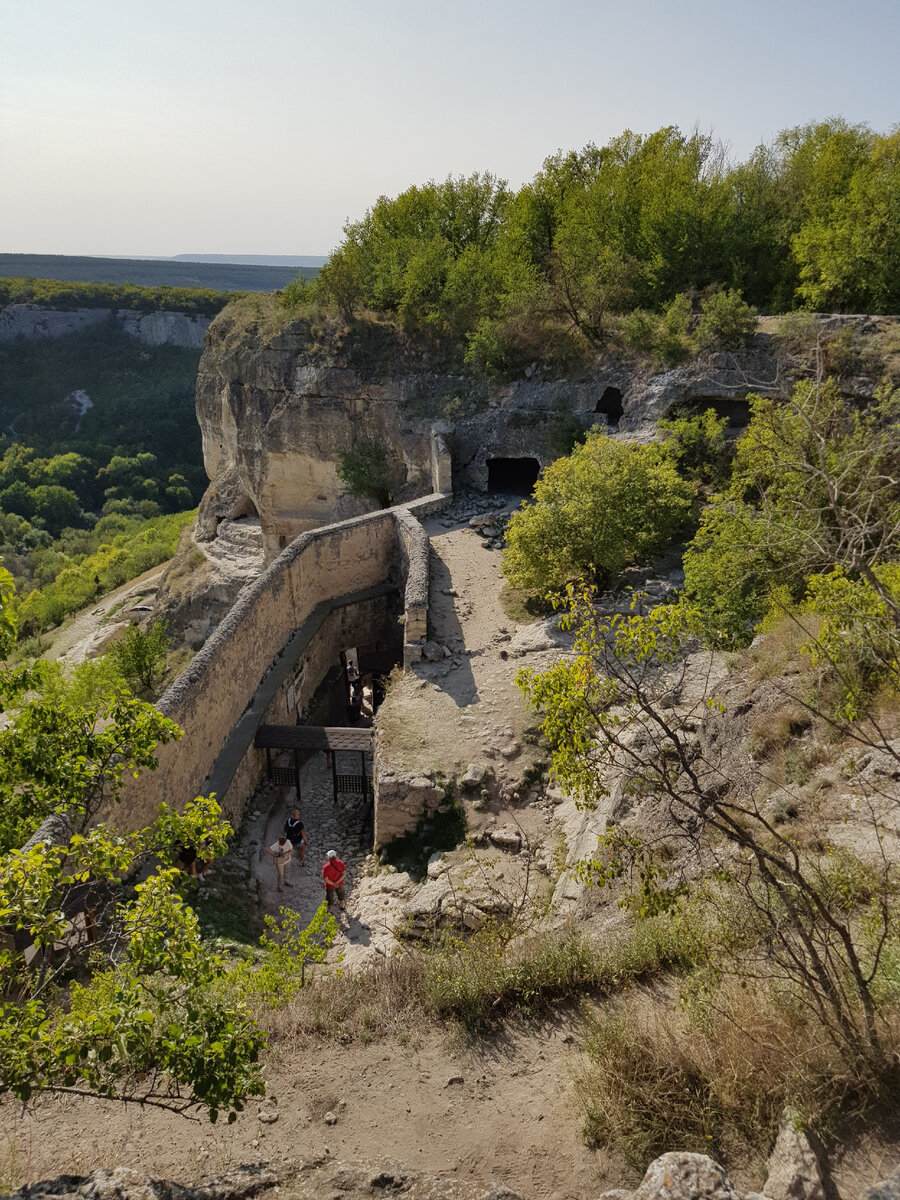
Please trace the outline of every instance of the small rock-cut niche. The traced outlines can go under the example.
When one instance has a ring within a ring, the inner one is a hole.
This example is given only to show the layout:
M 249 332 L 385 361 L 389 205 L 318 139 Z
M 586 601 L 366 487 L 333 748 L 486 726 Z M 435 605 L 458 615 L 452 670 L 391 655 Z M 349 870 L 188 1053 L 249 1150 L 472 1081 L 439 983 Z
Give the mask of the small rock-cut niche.
M 623 413 L 622 393 L 619 388 L 610 386 L 605 388 L 595 407 L 595 412 L 606 416 L 608 424 L 617 426 Z
M 487 460 L 488 476 L 488 492 L 524 496 L 530 496 L 537 481 L 541 466 L 535 458 L 495 458 Z
M 728 428 L 742 428 L 748 424 L 750 416 L 749 402 L 745 399 L 727 398 L 711 396 L 692 397 L 688 403 L 682 407 L 684 411 L 679 415 L 685 415 L 689 412 L 700 413 L 711 408 L 719 418 L 726 418 Z

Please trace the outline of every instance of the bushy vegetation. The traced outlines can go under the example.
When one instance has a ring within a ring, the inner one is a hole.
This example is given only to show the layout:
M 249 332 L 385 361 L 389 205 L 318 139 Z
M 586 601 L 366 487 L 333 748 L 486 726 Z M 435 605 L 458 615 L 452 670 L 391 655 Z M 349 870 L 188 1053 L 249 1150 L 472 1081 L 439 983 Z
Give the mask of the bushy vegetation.
M 98 597 L 173 556 L 182 532 L 195 516 L 195 511 L 147 519 L 112 515 L 102 518 L 92 530 L 81 533 L 69 530 L 56 542 L 13 557 L 9 564 L 29 571 L 32 590 L 19 597 L 17 611 L 21 635 L 27 637 L 56 626 L 69 614 L 76 612 Z
M 389 458 L 387 449 L 382 445 L 366 441 L 362 441 L 341 455 L 337 473 L 351 496 L 371 500 L 383 508 L 389 507 L 393 501 L 394 492 L 402 485 L 401 475 Z
M 642 561 L 665 546 L 683 526 L 692 508 L 693 488 L 678 473 L 668 452 L 658 444 L 640 445 L 621 443 L 595 431 L 567 458 L 558 459 L 547 468 L 534 488 L 535 505 L 518 510 L 508 524 L 502 570 L 514 587 L 559 591 L 572 579 L 588 577 L 598 582 L 609 581 L 627 562 Z
M 110 648 L 109 654 L 114 665 L 133 692 L 150 692 L 161 678 L 165 669 L 168 644 L 167 639 L 167 623 L 161 620 L 153 623 L 147 632 L 133 625 L 129 627 L 124 636 Z
M 8 435 L 0 440 L 0 554 L 18 586 L 24 637 L 58 623 L 64 616 L 173 554 L 178 538 L 205 486 L 199 430 L 194 411 L 194 390 L 200 351 L 146 346 L 111 326 L 103 325 L 62 337 L 32 341 L 21 339 L 0 345 L 0 420 Z M 32 298 L 48 301 L 48 296 L 38 290 Z
M 670 366 L 693 349 L 736 348 L 753 329 L 753 309 L 780 311 L 804 305 L 841 311 L 894 312 L 898 307 L 900 134 L 885 135 L 835 119 L 787 130 L 739 164 L 729 163 L 724 148 L 709 136 L 666 127 L 644 137 L 627 131 L 604 146 L 551 155 L 533 181 L 515 193 L 489 172 L 411 187 L 393 200 L 382 196 L 361 220 L 346 225 L 345 236 L 311 288 L 298 284 L 290 302 L 307 304 L 313 296 L 335 307 L 347 320 L 364 311 L 389 315 L 406 328 L 463 345 L 473 366 L 491 374 L 514 375 L 532 361 L 565 364 L 614 337 Z
M 14 714 L 0 734 L 0 925 L 14 934 L 0 944 L 0 1098 L 26 1103 L 41 1093 L 92 1095 L 154 1105 L 182 1113 L 200 1109 L 214 1122 L 222 1112 L 232 1121 L 248 1100 L 265 1092 L 260 1057 L 267 1039 L 255 1019 L 255 1010 L 282 1003 L 303 985 L 305 961 L 321 961 L 337 927 L 323 906 L 306 929 L 292 912 L 270 919 L 252 968 L 245 960 L 234 964 L 202 937 L 198 917 L 186 899 L 186 880 L 175 864 L 181 845 L 201 846 L 213 859 L 225 853 L 231 830 L 213 797 L 196 797 L 178 811 L 162 803 L 151 825 L 125 834 L 96 822 L 100 811 L 118 802 L 126 780 L 156 766 L 156 750 L 182 733 L 153 706 L 134 699 L 120 680 L 91 665 L 80 680 L 69 682 L 55 665 L 39 663 L 25 668 L 0 667 L 0 694 Z M 11 578 L 0 569 L 0 660 L 6 657 L 15 639 Z M 56 817 L 54 830 L 27 848 L 22 843 L 45 817 Z
M 853 577 L 864 576 L 881 596 L 886 591 L 872 572 L 877 564 L 896 560 L 900 546 L 900 500 L 895 483 L 900 462 L 900 393 L 884 386 L 872 403 L 861 410 L 845 400 L 834 382 L 799 382 L 789 401 L 751 397 L 751 422 L 737 445 L 729 486 L 704 510 L 698 531 L 685 556 L 686 591 L 704 615 L 710 637 L 720 643 L 742 644 L 749 640 L 775 594 L 796 604 L 803 598 L 809 579 L 839 566 Z
M 726 478 L 731 455 L 725 437 L 727 418 L 718 418 L 713 409 L 706 409 L 701 412 L 674 416 L 658 423 L 659 429 L 668 437 L 667 445 L 680 473 L 686 478 L 696 480 L 705 485 L 722 484 Z
M 0 278 L 0 307 L 12 304 L 36 304 L 55 309 L 96 308 L 125 309 L 143 312 L 169 311 L 213 316 L 240 293 L 220 291 L 200 287 L 143 286 L 127 283 L 119 284 L 28 278 Z
M 89 474 L 82 487 L 73 487 L 85 508 L 98 509 L 107 498 L 123 499 L 133 493 L 117 491 L 105 497 L 106 488 L 120 488 L 129 481 L 97 477 L 116 458 L 130 459 L 140 454 L 153 454 L 156 463 L 144 465 L 136 481 L 152 480 L 155 487 L 134 493 L 133 499 L 149 499 L 164 504 L 170 476 L 179 474 L 196 504 L 204 484 L 200 433 L 194 409 L 194 394 L 200 351 L 169 346 L 149 347 L 111 325 L 103 324 L 60 337 L 35 340 L 20 339 L 0 344 L 0 423 L 8 445 L 15 443 L 31 448 L 40 458 L 73 453 L 89 461 Z M 85 393 L 89 403 L 79 404 L 75 392 Z

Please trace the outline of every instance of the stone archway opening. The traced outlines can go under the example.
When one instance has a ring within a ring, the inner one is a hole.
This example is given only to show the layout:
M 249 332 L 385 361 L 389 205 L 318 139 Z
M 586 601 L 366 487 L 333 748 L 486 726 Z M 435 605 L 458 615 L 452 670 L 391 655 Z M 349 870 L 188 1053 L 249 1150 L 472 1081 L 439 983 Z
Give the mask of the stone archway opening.
M 595 412 L 606 416 L 608 425 L 618 425 L 623 413 L 622 393 L 620 388 L 607 386 L 597 402 L 595 408 Z
M 530 457 L 513 458 L 512 457 L 487 459 L 488 477 L 488 492 L 506 494 L 527 497 L 531 495 L 539 475 L 540 465 L 537 459 Z

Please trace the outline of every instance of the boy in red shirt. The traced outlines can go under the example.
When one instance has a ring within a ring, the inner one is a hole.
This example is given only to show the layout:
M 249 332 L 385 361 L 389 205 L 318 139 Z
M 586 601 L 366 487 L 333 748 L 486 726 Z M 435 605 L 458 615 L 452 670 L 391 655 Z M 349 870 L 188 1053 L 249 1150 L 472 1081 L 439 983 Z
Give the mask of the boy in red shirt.
M 323 884 L 325 888 L 327 907 L 331 910 L 336 893 L 341 910 L 345 912 L 345 903 L 344 884 L 346 872 L 346 867 L 343 861 L 338 858 L 337 854 L 333 849 L 327 852 L 327 859 L 322 871 Z

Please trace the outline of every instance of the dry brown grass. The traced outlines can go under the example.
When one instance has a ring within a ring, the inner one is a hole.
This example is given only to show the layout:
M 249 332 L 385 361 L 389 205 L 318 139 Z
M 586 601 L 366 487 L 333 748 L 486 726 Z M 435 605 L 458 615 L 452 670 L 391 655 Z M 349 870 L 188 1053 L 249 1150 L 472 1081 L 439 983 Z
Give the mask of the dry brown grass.
M 576 1077 L 576 1092 L 584 1111 L 585 1136 L 609 1145 L 640 1170 L 654 1157 L 671 1150 L 704 1152 L 727 1162 L 755 1163 L 761 1171 L 785 1107 L 791 1107 L 801 1121 L 834 1138 L 844 1123 L 882 1100 L 892 1081 L 865 1066 L 848 1062 L 816 1024 L 771 983 L 729 980 L 710 992 L 696 991 L 680 1005 L 656 991 L 643 991 L 612 1013 L 607 1008 L 594 1018 L 586 1043 L 590 1064 Z M 896 1044 L 898 1013 L 894 1007 L 882 1013 L 882 1031 L 886 1045 Z
M 272 1041 L 283 1041 L 293 1048 L 301 1048 L 322 1040 L 369 1042 L 381 1038 L 393 1038 L 403 1043 L 428 1026 L 429 1020 L 428 1002 L 425 986 L 424 960 L 420 954 L 411 953 L 392 957 L 366 971 L 351 973 L 320 973 L 281 1010 L 260 1015 Z

